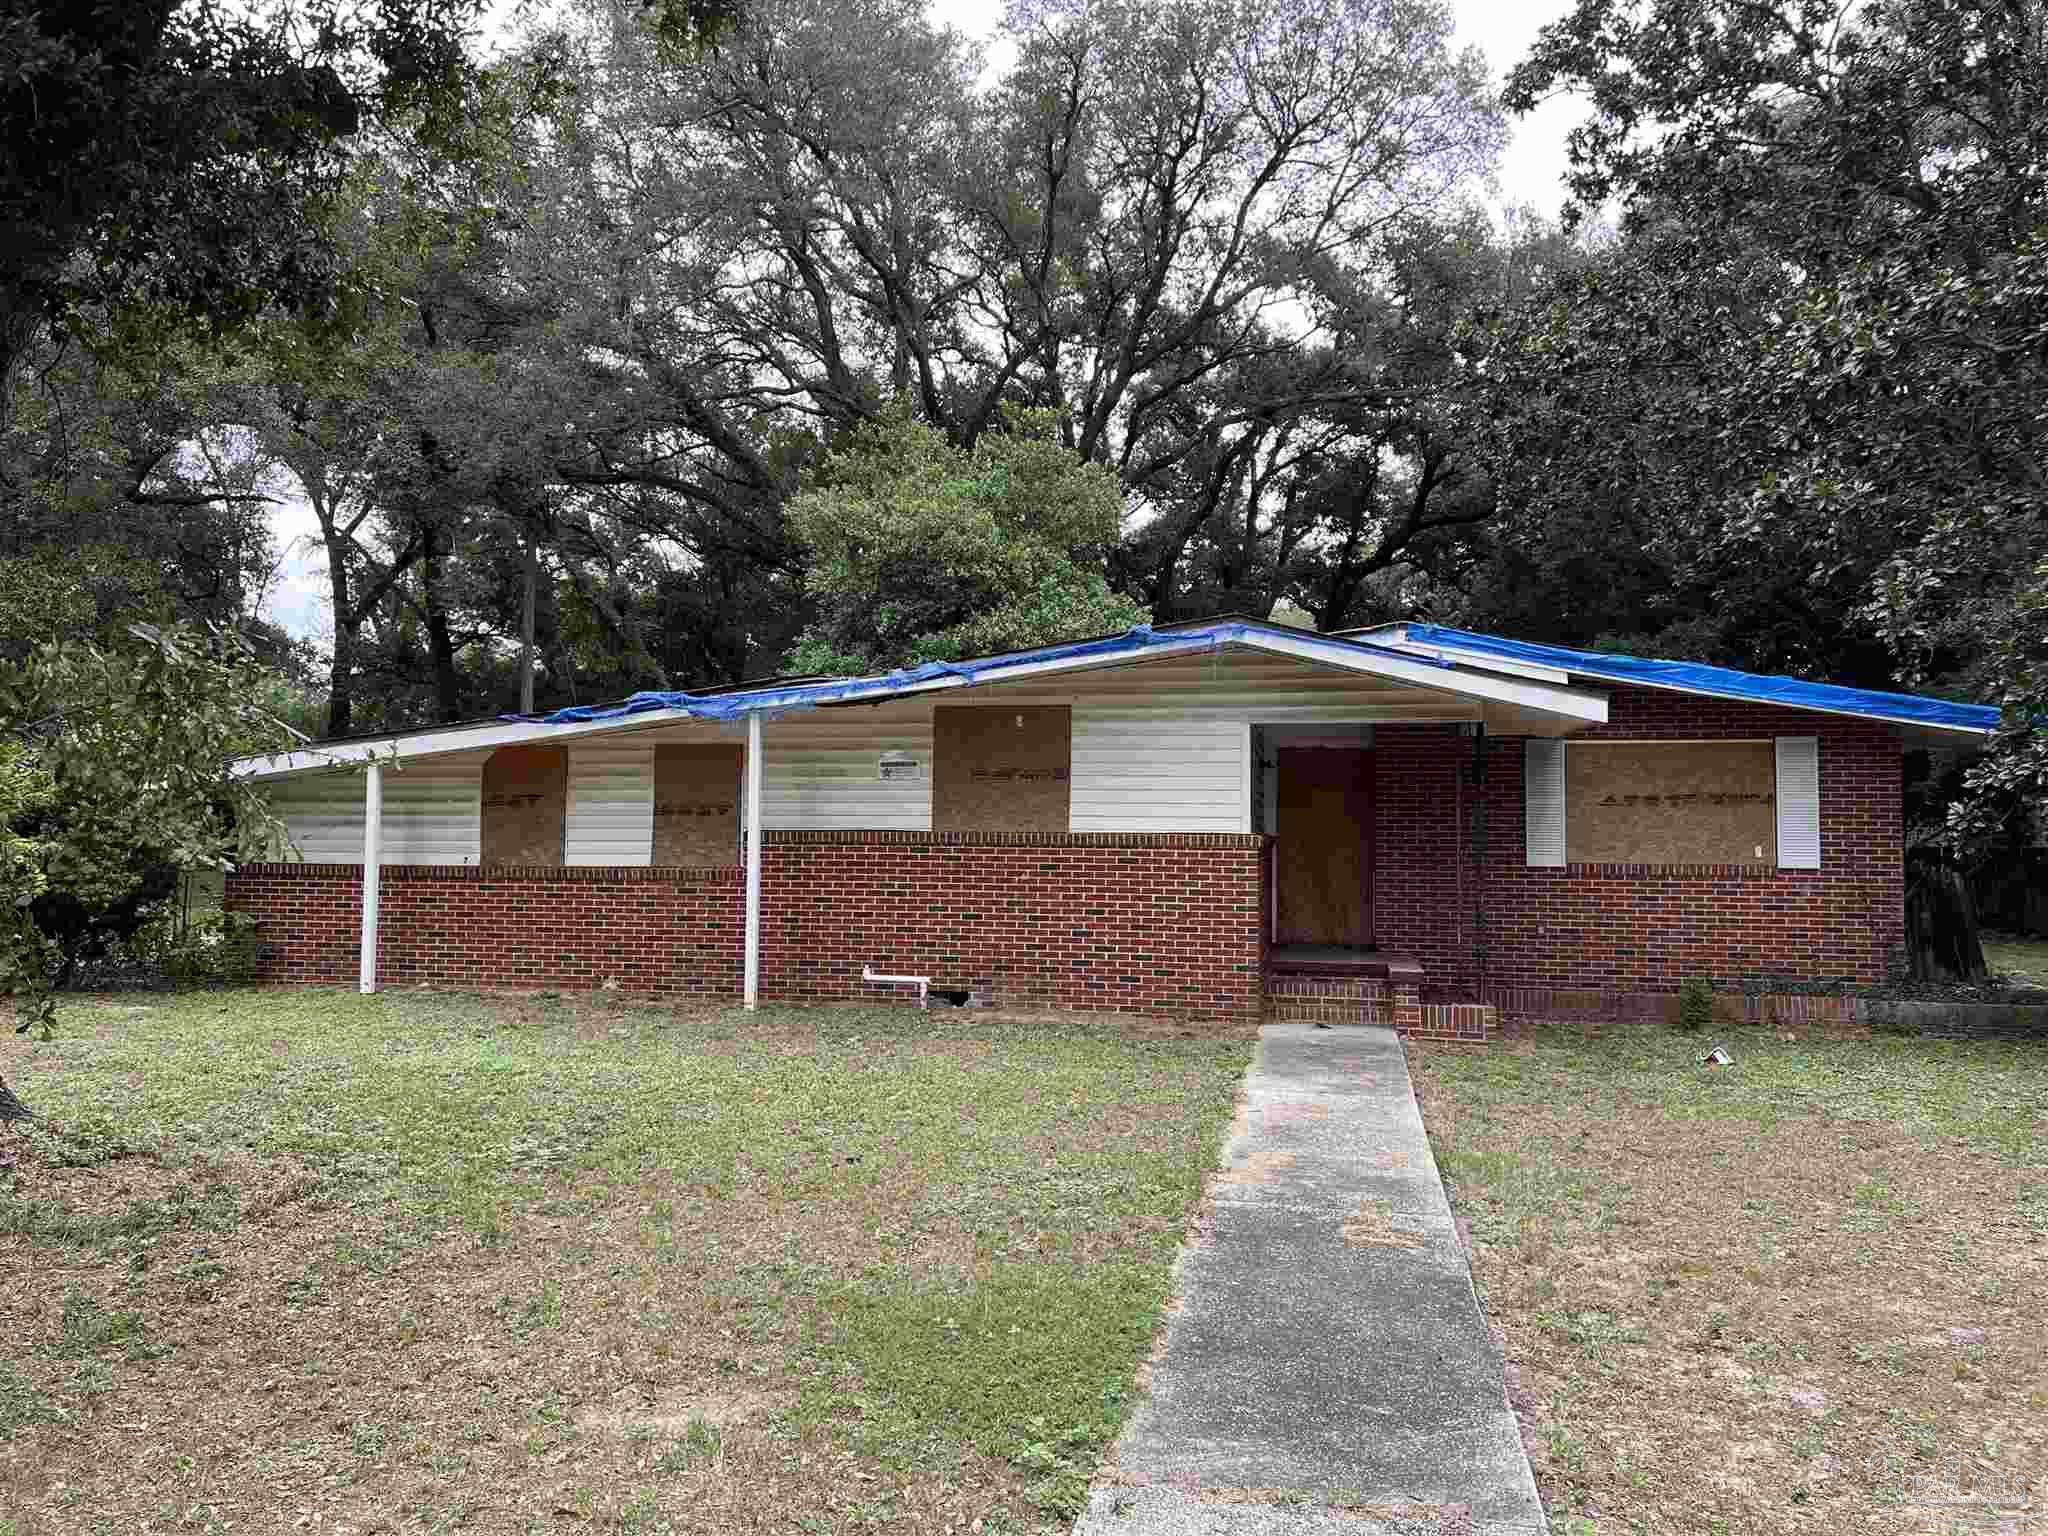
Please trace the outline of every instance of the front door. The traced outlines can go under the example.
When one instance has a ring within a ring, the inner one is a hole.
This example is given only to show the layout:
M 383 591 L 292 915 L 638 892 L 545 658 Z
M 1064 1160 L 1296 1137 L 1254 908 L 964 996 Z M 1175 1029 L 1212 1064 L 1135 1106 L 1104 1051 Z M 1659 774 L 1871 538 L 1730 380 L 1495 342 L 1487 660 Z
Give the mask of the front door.
M 1373 944 L 1371 820 L 1371 752 L 1361 747 L 1280 747 L 1277 752 L 1274 944 L 1370 948 Z

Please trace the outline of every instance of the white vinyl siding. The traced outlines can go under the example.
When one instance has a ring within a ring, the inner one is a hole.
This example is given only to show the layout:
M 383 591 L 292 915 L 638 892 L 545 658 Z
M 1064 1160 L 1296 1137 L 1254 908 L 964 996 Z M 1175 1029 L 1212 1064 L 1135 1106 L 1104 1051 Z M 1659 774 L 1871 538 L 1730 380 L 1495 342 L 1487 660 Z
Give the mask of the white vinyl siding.
M 1073 716 L 1070 830 L 1077 832 L 1242 831 L 1247 810 L 1243 723 L 1235 719 L 1179 717 L 1152 720 L 1108 708 L 1075 705 Z
M 1101 671 L 1072 678 L 1058 697 L 1072 704 L 1073 747 L 1071 831 L 1080 832 L 1243 832 L 1251 826 L 1249 725 L 1438 722 L 1474 718 L 1476 710 L 1463 702 L 1280 658 L 1220 653 L 1214 656 Z M 1005 697 L 1005 689 L 989 688 L 981 695 L 993 705 Z
M 1818 740 L 1814 737 L 1781 737 L 1776 739 L 1777 847 L 1779 868 L 1818 870 L 1821 866 L 1819 808 Z
M 930 830 L 932 733 L 929 702 L 913 708 L 896 706 L 886 716 L 874 709 L 818 709 L 763 723 L 762 827 L 766 830 Z M 881 779 L 878 760 L 884 752 L 910 753 L 920 769 L 914 778 Z
M 1524 787 L 1525 797 L 1525 860 L 1528 867 L 1561 867 L 1565 865 L 1566 834 L 1564 742 L 1532 738 L 1525 741 Z
M 562 859 L 569 866 L 648 866 L 652 860 L 654 803 L 654 748 L 651 742 L 635 741 L 628 743 L 571 743 L 568 756 L 568 775 Z
M 380 863 L 388 865 L 411 864 L 460 865 L 480 862 L 481 765 L 473 764 L 450 765 L 426 761 L 384 773 Z M 354 860 L 361 862 L 360 842 Z
M 1001 706 L 1005 703 L 1070 706 L 1072 719 L 1071 830 L 1079 832 L 1243 832 L 1250 824 L 1248 729 L 1251 725 L 1449 723 L 1479 719 L 1475 702 L 1275 656 L 1223 652 L 864 705 L 796 710 L 764 720 L 762 827 L 770 831 L 930 830 L 934 705 Z M 572 740 L 565 853 L 568 864 L 648 864 L 652 854 L 652 750 L 658 742 L 738 741 L 743 727 L 708 723 L 635 728 L 625 737 Z M 361 857 L 361 779 L 350 775 L 278 780 L 277 793 L 305 801 L 294 829 L 310 859 L 356 863 Z M 915 778 L 881 779 L 877 760 L 886 752 L 909 753 L 921 767 Z M 387 797 L 404 775 L 386 773 Z M 476 828 L 472 822 L 467 851 L 475 858 Z
M 315 863 L 361 863 L 364 845 L 363 827 L 364 777 L 360 772 L 309 775 L 279 780 L 265 788 L 272 811 L 284 822 L 289 845 L 283 857 Z
M 380 864 L 476 864 L 480 854 L 481 766 L 475 759 L 452 762 L 417 761 L 400 770 L 386 764 L 383 770 L 383 807 Z M 364 776 L 360 772 L 315 775 L 279 781 L 268 790 L 274 811 L 284 820 L 295 856 L 314 863 L 362 863 L 364 840 Z

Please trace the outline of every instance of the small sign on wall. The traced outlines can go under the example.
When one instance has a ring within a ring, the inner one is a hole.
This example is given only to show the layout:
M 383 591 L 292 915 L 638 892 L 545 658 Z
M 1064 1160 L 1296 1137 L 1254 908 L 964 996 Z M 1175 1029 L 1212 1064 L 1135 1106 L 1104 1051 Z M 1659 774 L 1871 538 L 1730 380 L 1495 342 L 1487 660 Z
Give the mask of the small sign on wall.
M 886 751 L 879 755 L 877 770 L 878 779 L 886 781 L 920 779 L 923 774 L 922 764 L 912 753 L 898 751 Z

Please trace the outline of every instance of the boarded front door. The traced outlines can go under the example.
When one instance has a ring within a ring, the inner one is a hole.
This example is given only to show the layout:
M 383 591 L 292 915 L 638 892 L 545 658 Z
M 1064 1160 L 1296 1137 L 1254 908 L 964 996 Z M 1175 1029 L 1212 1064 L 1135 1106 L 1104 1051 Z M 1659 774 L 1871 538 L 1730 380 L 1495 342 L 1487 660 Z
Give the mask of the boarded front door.
M 1356 747 L 1282 747 L 1277 750 L 1276 812 L 1277 818 L 1275 943 L 1327 945 L 1364 948 L 1373 945 L 1371 845 L 1370 752 Z

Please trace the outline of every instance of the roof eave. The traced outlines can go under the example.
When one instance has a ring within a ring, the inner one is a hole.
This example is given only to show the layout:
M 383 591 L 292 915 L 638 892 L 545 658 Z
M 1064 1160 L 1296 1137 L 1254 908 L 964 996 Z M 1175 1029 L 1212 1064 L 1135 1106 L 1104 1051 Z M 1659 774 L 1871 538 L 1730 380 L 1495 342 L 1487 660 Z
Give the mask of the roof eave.
M 1080 655 L 1038 656 L 1007 663 L 997 659 L 977 664 L 975 674 L 942 676 L 908 684 L 892 683 L 886 676 L 847 679 L 838 697 L 793 703 L 765 698 L 760 709 L 867 704 L 994 684 L 1198 655 L 1233 646 L 1444 693 L 1453 697 L 1554 716 L 1573 728 L 1607 721 L 1607 695 L 1553 682 L 1369 643 L 1312 635 L 1279 627 L 1233 622 L 1173 633 L 1142 649 Z M 312 746 L 283 755 L 245 759 L 235 767 L 238 775 L 257 780 L 350 767 L 373 760 L 402 761 L 540 741 L 553 742 L 600 734 L 620 734 L 687 723 L 714 724 L 682 707 L 589 721 L 556 723 L 517 721 L 406 733 L 360 741 Z

